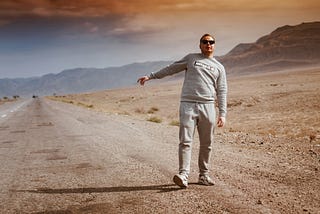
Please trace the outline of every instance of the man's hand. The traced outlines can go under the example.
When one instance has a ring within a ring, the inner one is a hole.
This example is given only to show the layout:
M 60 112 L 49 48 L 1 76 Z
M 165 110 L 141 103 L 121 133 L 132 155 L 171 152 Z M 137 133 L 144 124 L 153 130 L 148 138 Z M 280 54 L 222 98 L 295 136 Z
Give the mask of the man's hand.
M 219 117 L 217 123 L 218 127 L 223 127 L 225 125 L 226 121 L 225 117 Z
M 144 76 L 140 78 L 136 81 L 139 83 L 141 83 L 139 84 L 143 86 L 146 81 L 150 80 L 151 79 L 147 76 Z

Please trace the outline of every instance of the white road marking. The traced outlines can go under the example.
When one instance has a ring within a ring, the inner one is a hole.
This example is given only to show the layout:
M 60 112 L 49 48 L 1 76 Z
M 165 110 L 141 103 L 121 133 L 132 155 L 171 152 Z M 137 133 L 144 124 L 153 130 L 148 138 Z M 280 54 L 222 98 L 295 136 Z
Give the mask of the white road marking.
M 29 101 L 25 101 L 19 102 L 18 100 L 18 103 L 14 103 L 11 105 L 8 104 L 7 108 L 6 108 L 2 110 L 0 108 L 0 119 L 4 118 L 8 118 L 9 116 L 10 115 L 14 113 L 14 112 L 21 111 L 22 107 L 26 105 L 26 104 L 30 102 Z

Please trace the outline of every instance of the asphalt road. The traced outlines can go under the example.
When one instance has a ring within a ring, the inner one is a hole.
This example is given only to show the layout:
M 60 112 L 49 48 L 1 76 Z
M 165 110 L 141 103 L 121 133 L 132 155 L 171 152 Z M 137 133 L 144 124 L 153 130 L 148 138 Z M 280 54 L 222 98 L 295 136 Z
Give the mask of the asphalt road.
M 154 210 L 152 205 L 159 206 L 153 201 L 161 201 L 159 192 L 179 191 L 180 189 L 172 184 L 171 179 L 176 170 L 177 148 L 175 143 L 164 142 L 156 139 L 160 132 L 153 134 L 151 129 L 156 129 L 153 124 L 143 121 L 133 121 L 126 117 L 93 112 L 68 104 L 41 99 L 30 100 L 7 103 L 0 108 L 0 161 L 1 165 L 0 174 L 1 193 L 0 198 L 0 207 L 1 213 L 67 213 L 71 212 L 84 213 L 89 209 L 93 212 L 102 213 L 106 211 L 113 213 L 122 212 L 138 212 L 150 210 Z

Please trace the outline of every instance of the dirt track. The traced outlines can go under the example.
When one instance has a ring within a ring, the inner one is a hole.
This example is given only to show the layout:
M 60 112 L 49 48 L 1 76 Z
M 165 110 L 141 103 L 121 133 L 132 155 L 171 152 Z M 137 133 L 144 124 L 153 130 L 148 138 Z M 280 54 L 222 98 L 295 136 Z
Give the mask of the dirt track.
M 230 132 L 217 132 L 213 154 L 211 171 L 217 183 L 214 187 L 197 186 L 197 158 L 198 144 L 197 135 L 194 145 L 189 189 L 183 190 L 172 184 L 172 177 L 177 171 L 178 127 L 164 124 L 159 124 L 127 116 L 95 112 L 81 107 L 45 99 L 35 99 L 25 103 L 7 103 L 5 107 L 0 108 L 0 115 L 7 115 L 0 119 L 0 159 L 1 167 L 0 172 L 1 184 L 0 207 L 1 213 L 320 213 L 320 180 L 319 176 L 320 164 L 320 147 L 318 139 L 310 143 L 306 138 L 288 138 L 234 131 Z

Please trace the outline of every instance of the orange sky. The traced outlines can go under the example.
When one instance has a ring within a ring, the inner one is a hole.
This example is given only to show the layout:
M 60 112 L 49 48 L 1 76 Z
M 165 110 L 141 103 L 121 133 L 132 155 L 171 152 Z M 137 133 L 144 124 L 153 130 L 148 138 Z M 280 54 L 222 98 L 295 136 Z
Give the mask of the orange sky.
M 148 13 L 180 11 L 190 10 L 190 8 L 198 10 L 217 9 L 217 1 L 202 1 L 202 2 L 186 0 L 184 1 L 179 0 L 173 1 L 168 1 L 164 0 L 160 1 L 130 0 L 111 0 L 107 1 L 103 0 L 85 0 L 79 1 L 75 0 L 61 1 L 39 0 L 33 0 L 23 1 L 1 1 L 1 8 L 3 8 L 2 14 L 6 13 L 20 15 L 31 14 L 36 14 L 46 16 L 60 15 L 65 16 L 102 16 L 110 13 L 117 14 Z M 233 5 L 229 3 L 227 5 L 225 4 L 219 6 L 224 10 Z
M 248 11 L 252 12 L 253 10 L 264 11 L 273 10 L 276 8 L 283 10 L 301 10 L 310 12 L 312 10 L 316 13 L 319 8 L 319 0 L 307 0 L 303 1 L 295 0 L 259 0 L 226 0 L 224 1 L 218 0 L 151 0 L 147 1 L 143 0 L 62 0 L 18 0 L 14 1 L 10 0 L 2 0 L 0 4 L 1 10 L 1 14 L 14 14 L 21 15 L 33 13 L 41 15 L 86 16 L 102 16 L 111 13 L 125 14 L 130 13 L 149 13 L 153 14 L 159 12 L 169 12 L 169 13 L 177 11 L 192 12 L 196 11 L 201 12 L 210 11 L 214 10 L 215 12 L 238 11 Z
M 184 56 L 188 52 L 198 51 L 198 39 L 204 33 L 213 33 L 216 37 L 216 55 L 224 55 L 239 43 L 254 42 L 260 37 L 269 33 L 279 27 L 285 25 L 296 25 L 301 23 L 320 20 L 320 0 L 314 0 L 210 0 L 79 0 L 1 0 L 0 5 L 0 46 L 4 47 L 0 52 L 0 62 L 2 66 L 0 70 L 0 78 L 8 76 L 8 71 L 24 76 L 33 75 L 43 72 L 59 72 L 65 68 L 80 67 L 106 67 L 134 62 L 153 60 L 174 60 Z M 43 57 L 43 65 L 38 68 L 34 68 L 34 60 L 38 61 L 39 57 Z M 21 67 L 13 64 L 16 59 L 20 60 L 25 73 L 21 74 Z M 26 54 L 28 54 L 28 61 L 24 60 Z M 52 68 L 43 71 L 47 67 Z

